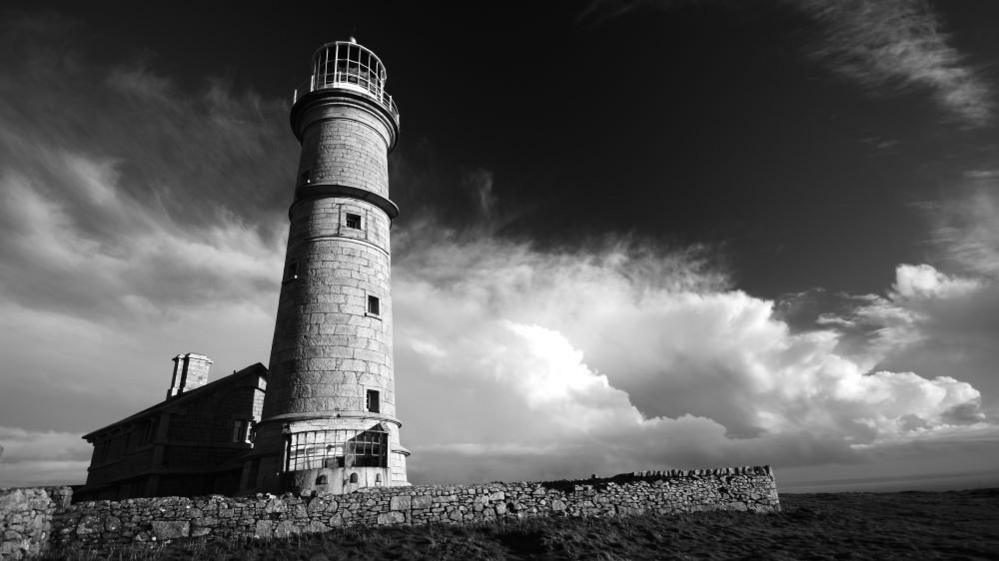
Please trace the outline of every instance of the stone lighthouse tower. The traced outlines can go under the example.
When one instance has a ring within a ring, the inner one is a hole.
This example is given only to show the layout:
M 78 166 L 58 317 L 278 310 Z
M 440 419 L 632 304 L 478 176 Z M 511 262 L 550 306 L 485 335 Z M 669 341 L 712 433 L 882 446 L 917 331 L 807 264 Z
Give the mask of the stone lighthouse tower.
M 406 470 L 407 451 L 399 442 L 400 421 L 396 418 L 393 363 L 392 307 L 390 289 L 390 226 L 399 209 L 389 198 L 387 155 L 394 145 L 399 131 L 399 111 L 385 88 L 387 73 L 378 56 L 352 39 L 325 44 L 313 54 L 310 81 L 296 92 L 290 118 L 292 130 L 301 143 L 301 156 L 295 180 L 294 201 L 289 209 L 290 230 L 262 417 L 257 427 L 253 454 L 243 470 L 242 489 L 274 492 L 312 490 L 348 492 L 360 487 L 408 485 Z

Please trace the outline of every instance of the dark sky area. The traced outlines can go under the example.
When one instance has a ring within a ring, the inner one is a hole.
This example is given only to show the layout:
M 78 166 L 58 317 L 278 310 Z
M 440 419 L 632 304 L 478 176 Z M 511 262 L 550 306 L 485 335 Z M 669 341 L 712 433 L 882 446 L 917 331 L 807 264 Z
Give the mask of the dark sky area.
M 477 197 L 460 194 L 464 178 L 477 168 L 492 171 L 501 234 L 560 245 L 609 232 L 624 232 L 673 244 L 717 244 L 739 287 L 767 298 L 819 286 L 852 292 L 875 292 L 890 282 L 893 272 L 885 263 L 922 261 L 930 251 L 920 204 L 936 200 L 954 179 L 954 166 L 978 166 L 976 146 L 996 142 L 995 130 L 967 131 L 934 108 L 928 87 L 887 95 L 841 78 L 815 62 L 809 50 L 826 32 L 816 20 L 782 2 L 746 2 L 656 2 L 615 5 L 568 2 L 499 3 L 336 2 L 297 8 L 216 3 L 192 11 L 167 4 L 72 3 L 52 9 L 85 22 L 88 55 L 116 62 L 127 52 L 192 89 L 203 87 L 204 76 L 219 76 L 268 97 L 286 96 L 306 78 L 308 56 L 321 42 L 354 35 L 379 54 L 389 69 L 389 88 L 401 106 L 404 129 L 395 155 L 422 170 L 418 178 L 397 174 L 392 193 L 407 215 L 431 206 L 447 220 L 462 223 L 482 219 L 466 206 Z M 985 1 L 940 4 L 942 21 L 976 27 L 999 16 L 999 9 Z M 984 66 L 992 61 L 975 53 L 996 51 L 997 36 L 982 29 L 959 36 L 968 64 Z

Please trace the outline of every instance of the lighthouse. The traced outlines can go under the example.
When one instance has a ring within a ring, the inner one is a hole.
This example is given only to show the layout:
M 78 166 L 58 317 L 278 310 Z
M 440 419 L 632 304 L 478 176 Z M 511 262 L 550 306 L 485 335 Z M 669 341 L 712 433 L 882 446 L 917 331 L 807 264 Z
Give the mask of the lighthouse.
M 291 128 L 302 147 L 294 184 L 294 198 L 289 210 L 290 228 L 261 420 L 256 427 L 252 454 L 244 466 L 241 481 L 243 491 L 296 492 L 313 490 L 343 493 L 366 487 L 408 485 L 406 467 L 407 449 L 400 444 L 393 366 L 392 300 L 390 290 L 390 226 L 399 209 L 389 198 L 387 159 L 399 132 L 399 111 L 385 88 L 387 73 L 378 56 L 352 39 L 324 44 L 313 55 L 309 81 L 295 92 L 290 117 Z

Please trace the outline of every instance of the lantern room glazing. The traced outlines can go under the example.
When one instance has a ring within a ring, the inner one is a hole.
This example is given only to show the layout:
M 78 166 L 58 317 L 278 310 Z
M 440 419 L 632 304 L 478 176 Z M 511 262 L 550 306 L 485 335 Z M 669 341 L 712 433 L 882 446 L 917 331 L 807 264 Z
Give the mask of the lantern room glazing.
M 393 98 L 384 90 L 387 79 L 387 73 L 380 59 L 374 53 L 351 38 L 349 41 L 337 41 L 325 44 L 314 52 L 312 63 L 312 73 L 308 83 L 295 91 L 293 103 L 307 93 L 327 89 L 343 89 L 362 94 L 372 99 L 388 111 L 398 124 L 399 112 Z

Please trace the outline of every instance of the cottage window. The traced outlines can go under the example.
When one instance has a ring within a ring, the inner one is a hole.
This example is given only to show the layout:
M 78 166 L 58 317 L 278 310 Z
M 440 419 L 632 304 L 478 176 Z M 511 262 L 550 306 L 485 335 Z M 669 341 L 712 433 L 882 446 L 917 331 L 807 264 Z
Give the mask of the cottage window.
M 95 446 L 94 459 L 96 463 L 102 462 L 106 460 L 108 456 L 109 448 L 107 441 L 99 441 Z
M 247 420 L 235 420 L 233 423 L 232 442 L 237 443 L 248 441 L 248 432 L 249 424 Z
M 140 432 L 137 444 L 141 445 L 149 443 L 154 440 L 157 427 L 157 418 L 148 419 L 140 425 Z

